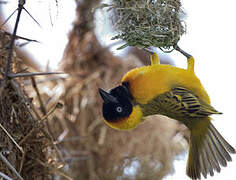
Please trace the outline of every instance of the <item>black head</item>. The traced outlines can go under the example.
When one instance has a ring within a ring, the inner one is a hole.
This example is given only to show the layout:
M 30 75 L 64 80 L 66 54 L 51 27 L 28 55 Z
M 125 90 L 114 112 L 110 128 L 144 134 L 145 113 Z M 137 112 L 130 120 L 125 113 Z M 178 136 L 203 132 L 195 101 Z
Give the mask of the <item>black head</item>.
M 131 114 L 132 110 L 132 104 L 131 97 L 127 88 L 128 87 L 126 87 L 122 85 L 112 89 L 111 90 L 109 93 L 101 89 L 99 89 L 99 92 L 101 96 L 104 101 L 103 106 L 103 115 L 106 121 L 107 120 L 109 122 L 113 122 L 117 121 L 121 118 L 123 118 L 127 117 Z

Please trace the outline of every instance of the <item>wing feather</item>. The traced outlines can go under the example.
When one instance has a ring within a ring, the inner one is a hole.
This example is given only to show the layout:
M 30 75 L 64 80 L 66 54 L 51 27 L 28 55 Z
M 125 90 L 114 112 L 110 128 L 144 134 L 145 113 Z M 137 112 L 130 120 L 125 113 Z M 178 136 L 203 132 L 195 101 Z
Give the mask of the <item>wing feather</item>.
M 145 107 L 147 109 L 148 115 L 154 114 L 158 114 L 159 112 L 155 112 L 160 110 L 160 114 L 162 114 L 171 117 L 200 118 L 208 116 L 212 114 L 221 114 L 221 113 L 214 109 L 211 105 L 204 101 L 187 89 L 182 87 L 177 87 L 173 88 L 169 91 L 162 94 L 153 99 L 150 103 L 146 104 Z

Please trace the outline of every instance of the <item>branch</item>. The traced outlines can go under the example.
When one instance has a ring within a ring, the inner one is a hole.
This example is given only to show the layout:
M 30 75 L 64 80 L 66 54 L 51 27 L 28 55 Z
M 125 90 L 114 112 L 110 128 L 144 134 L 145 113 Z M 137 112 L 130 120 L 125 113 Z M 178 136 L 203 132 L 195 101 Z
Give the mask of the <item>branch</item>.
M 22 10 L 23 9 L 24 9 L 25 0 L 19 0 L 18 9 L 17 7 L 18 12 L 17 16 L 16 21 L 13 32 L 11 39 L 10 45 L 9 47 L 9 51 L 8 55 L 6 68 L 5 73 L 4 79 L 7 79 L 8 78 L 8 74 L 10 71 L 11 64 L 12 60 L 13 48 L 16 37 L 16 34 L 19 23 Z
M 13 180 L 13 179 L 1 172 L 0 171 L 0 176 L 5 179 L 8 180 Z M 0 3 L 1 5 L 1 1 Z
M 3 127 L 1 123 L 0 124 L 0 128 L 2 128 L 2 129 L 8 136 L 13 142 L 22 153 L 23 155 L 24 153 L 24 152 L 22 148 L 23 147 L 20 147 L 14 139 L 7 130 Z
M 0 159 L 11 169 L 20 180 L 24 180 L 16 170 L 5 157 L 5 155 L 4 157 L 1 151 L 0 153 Z
M 32 73 L 19 73 L 13 74 L 15 73 L 8 74 L 8 77 L 12 78 L 23 77 L 30 77 L 42 75 L 47 75 L 62 74 L 67 74 L 63 72 L 34 72 Z
M 14 36 L 17 38 L 15 39 L 20 39 L 31 42 L 35 42 L 40 43 L 39 41 L 27 38 L 20 36 L 16 36 L 18 35 Z M 6 31 L 4 31 L 5 34 L 11 36 L 12 36 L 12 34 Z

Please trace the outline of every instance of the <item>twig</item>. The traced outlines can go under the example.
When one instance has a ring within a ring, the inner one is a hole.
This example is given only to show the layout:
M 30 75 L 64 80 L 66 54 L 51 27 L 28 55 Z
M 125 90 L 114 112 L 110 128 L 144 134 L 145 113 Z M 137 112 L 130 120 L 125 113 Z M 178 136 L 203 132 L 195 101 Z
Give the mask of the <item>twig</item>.
M 21 173 L 23 166 L 25 160 L 26 152 L 25 152 L 22 157 L 19 170 L 19 173 Z
M 25 7 L 23 7 L 25 3 L 25 0 L 19 0 L 18 6 L 17 11 L 18 9 L 18 13 L 17 16 L 16 21 L 13 32 L 11 39 L 10 45 L 9 47 L 9 51 L 7 60 L 7 64 L 6 66 L 4 79 L 7 79 L 8 77 L 8 73 L 10 72 L 12 59 L 13 49 L 14 43 L 16 38 L 16 34 L 19 23 L 20 18 L 22 10 Z
M 8 74 L 8 77 L 12 78 L 23 77 L 30 77 L 42 75 L 47 75 L 62 74 L 66 74 L 63 72 L 35 72 L 31 73 L 21 73 L 13 74 L 15 73 Z
M 66 77 L 52 76 L 50 77 L 45 78 L 47 79 L 38 79 L 40 80 L 36 79 L 36 83 L 39 84 L 47 82 L 56 81 L 60 80 L 64 80 Z M 23 82 L 23 86 L 27 86 L 32 85 L 31 81 L 26 80 Z
M 4 26 L 13 15 L 18 9 L 15 9 L 11 15 L 2 23 L 4 24 L 1 24 L 0 29 Z
M 58 102 L 45 116 L 39 121 L 42 122 L 46 120 L 47 120 L 47 119 L 56 109 L 60 109 L 64 106 L 62 104 Z
M 0 159 L 11 169 L 20 180 L 24 180 L 21 176 L 16 170 L 5 157 L 5 155 L 4 157 L 1 151 L 0 154 Z
M 100 117 L 98 118 L 90 124 L 88 128 L 88 132 L 91 133 L 94 129 L 94 128 L 100 124 L 101 124 L 101 123 L 103 119 L 104 118 Z
M 19 145 L 23 144 L 26 140 L 27 138 L 28 140 L 28 136 L 29 138 L 34 131 L 36 129 L 34 128 L 32 129 L 31 129 L 29 133 L 19 142 Z
M 45 107 L 40 94 L 38 88 L 34 77 L 31 77 L 31 79 L 32 85 L 37 95 L 38 100 L 40 105 L 40 109 L 44 116 L 45 116 L 47 112 L 46 113 L 46 108 Z
M 74 179 L 70 177 L 64 173 L 60 171 L 56 168 L 54 168 L 47 164 L 38 159 L 36 159 L 37 162 L 43 166 L 49 168 L 53 171 L 57 173 L 59 175 L 69 180 L 73 180 Z
M 28 10 L 23 7 L 23 8 L 26 12 L 33 20 L 40 28 L 41 26 L 38 22 L 28 11 Z M 26 0 L 22 0 L 24 1 Z
M 174 49 L 178 51 L 182 54 L 187 58 L 188 58 L 188 59 L 192 56 L 183 50 L 177 45 L 176 46 L 175 44 Z
M 24 152 L 22 148 L 23 147 L 20 147 L 14 139 L 2 125 L 0 122 L 0 126 L 3 130 L 13 142 L 22 153 L 24 154 Z
M 56 170 L 56 173 L 61 176 L 65 178 L 65 179 L 72 180 L 74 179 L 70 177 L 64 173 L 58 170 Z
M 32 102 L 30 107 L 31 109 L 34 113 L 37 119 L 41 119 L 41 118 L 37 110 L 36 111 L 36 107 L 35 106 Z
M 34 89 L 36 92 L 38 100 L 40 105 L 40 109 L 44 116 L 48 113 L 47 112 L 46 107 L 45 107 L 40 94 L 38 87 L 34 78 L 35 77 L 31 77 L 32 85 Z M 46 122 L 47 128 L 49 133 L 53 138 L 54 140 L 54 135 L 53 137 L 52 132 L 49 125 L 48 120 Z
M 21 48 L 22 47 L 23 47 L 29 44 L 30 42 L 28 40 L 27 42 L 16 44 L 16 46 Z
M 31 42 L 41 43 L 39 41 L 27 38 L 20 36 L 16 35 L 16 37 L 15 35 L 16 39 L 20 39 Z M 12 36 L 12 34 L 6 31 L 4 31 L 5 34 L 11 36 Z
M 0 176 L 5 179 L 8 180 L 13 180 L 13 179 L 1 172 L 0 171 Z M 1 5 L 1 1 L 0 3 Z
M 64 163 L 65 161 L 58 147 L 58 144 L 53 142 L 55 141 L 54 140 L 52 136 L 51 137 L 51 133 L 50 135 L 46 130 L 42 129 L 42 131 L 44 134 L 44 135 L 48 137 L 51 142 L 51 144 L 54 148 L 58 156 L 58 159 L 62 162 Z
M 105 126 L 101 128 L 99 137 L 98 142 L 99 145 L 103 145 L 104 144 L 107 132 L 107 126 L 106 128 Z
M 28 15 L 40 26 L 40 25 L 28 11 L 24 8 L 25 2 L 25 0 L 18 0 L 18 7 L 5 22 L 4 25 L 15 12 L 17 10 L 18 12 L 14 28 L 11 38 L 10 44 L 9 47 L 7 62 L 7 64 L 6 66 L 4 78 L 5 80 L 10 77 L 8 75 L 11 69 L 11 65 L 13 52 L 13 48 L 15 41 L 15 40 L 17 37 L 16 35 L 18 26 L 19 24 L 20 19 L 22 10 L 25 10 Z
M 58 104 L 54 106 L 44 117 L 39 120 L 38 124 L 43 123 L 46 119 L 47 121 L 47 119 L 57 108 L 61 108 L 62 104 L 60 103 L 56 103 Z M 19 143 L 21 145 L 30 135 L 31 137 L 31 135 L 35 130 L 37 127 L 37 123 L 31 130 Z

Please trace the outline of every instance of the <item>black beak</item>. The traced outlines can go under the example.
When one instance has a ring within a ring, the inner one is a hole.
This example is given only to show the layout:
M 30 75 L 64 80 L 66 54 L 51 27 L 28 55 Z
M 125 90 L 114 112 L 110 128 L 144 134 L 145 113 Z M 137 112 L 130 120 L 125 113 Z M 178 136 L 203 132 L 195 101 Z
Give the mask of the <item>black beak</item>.
M 117 99 L 113 96 L 100 88 L 99 87 L 99 92 L 105 104 L 106 103 L 113 102 L 118 103 Z

